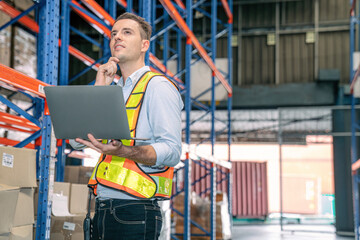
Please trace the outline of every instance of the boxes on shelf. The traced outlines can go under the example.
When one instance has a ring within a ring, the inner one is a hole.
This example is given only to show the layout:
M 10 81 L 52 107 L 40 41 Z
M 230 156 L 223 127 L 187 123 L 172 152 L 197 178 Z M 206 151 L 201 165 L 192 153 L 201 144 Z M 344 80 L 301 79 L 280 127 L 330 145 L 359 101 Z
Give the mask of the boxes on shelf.
M 75 214 L 86 214 L 87 212 L 88 199 L 88 195 L 89 189 L 87 185 L 83 184 L 71 184 L 71 192 L 70 196 L 71 196 L 69 201 L 70 213 Z
M 6 147 L 0 146 L 0 154 L 1 158 L 0 171 L 0 183 L 5 184 L 10 186 L 25 187 L 37 187 L 36 180 L 36 151 L 31 149 L 20 148 Z
M 13 227 L 11 231 L 11 232 L 4 234 L 0 234 L 0 240 L 33 240 L 33 226 L 31 223 L 30 225 L 26 225 L 18 227 Z
M 216 198 L 216 239 L 231 239 L 230 216 L 228 212 L 227 197 L 225 193 L 217 193 Z M 202 198 L 193 191 L 191 198 L 191 205 L 190 203 L 191 211 L 191 220 L 200 226 L 200 227 L 209 232 L 211 227 L 210 224 L 210 202 L 208 198 Z M 174 198 L 173 204 L 174 208 L 182 214 L 184 213 L 184 195 L 183 193 Z M 175 222 L 175 233 L 182 234 L 184 233 L 184 221 L 182 217 L 174 212 Z M 199 228 L 191 224 L 191 234 L 199 234 L 205 235 L 205 232 Z M 191 239 L 200 240 L 207 239 L 211 239 L 207 236 L 192 236 Z M 182 239 L 181 237 L 178 238 Z
M 90 178 L 93 171 L 93 167 L 77 166 L 65 166 L 65 172 L 64 181 L 66 182 L 82 184 L 87 184 Z
M 66 182 L 54 182 L 53 211 L 53 215 L 58 216 L 67 216 L 70 214 L 74 214 L 81 215 L 86 214 L 87 210 L 88 198 L 88 188 L 86 184 L 74 184 Z
M 15 213 L 14 221 L 12 226 L 17 227 L 27 225 L 32 225 L 34 222 L 34 205 L 33 201 L 34 197 L 34 188 L 20 188 Z
M 0 63 L 7 66 L 10 66 L 11 56 L 11 35 L 12 27 L 11 25 L 1 31 L 0 32 Z M 5 13 L 0 11 L 0 26 L 2 26 L 6 23 L 11 20 L 11 17 L 9 16 Z
M 51 218 L 51 222 L 50 239 L 53 240 L 82 240 L 84 239 L 83 230 L 83 221 L 85 217 L 86 216 L 66 217 L 58 217 L 52 216 Z
M 0 213 L 1 211 L 0 218 L 0 234 L 3 234 L 10 233 L 13 226 L 13 220 L 14 220 L 17 203 L 20 189 L 17 187 L 9 186 L 1 184 L 0 185 Z

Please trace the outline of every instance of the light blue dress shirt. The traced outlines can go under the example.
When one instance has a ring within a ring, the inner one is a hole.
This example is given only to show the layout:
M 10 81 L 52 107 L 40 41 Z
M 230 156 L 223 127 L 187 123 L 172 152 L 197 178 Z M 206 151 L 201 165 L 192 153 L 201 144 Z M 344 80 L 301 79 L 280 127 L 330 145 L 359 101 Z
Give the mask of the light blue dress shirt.
M 172 167 L 176 165 L 180 160 L 181 152 L 181 111 L 184 105 L 178 90 L 164 76 L 155 76 L 148 84 L 144 97 L 137 125 L 136 136 L 138 138 L 151 139 L 144 141 L 135 141 L 135 146 L 146 145 L 151 145 L 155 150 L 157 158 L 155 166 L 149 166 L 138 164 L 145 172 L 155 172 L 167 166 Z M 122 86 L 125 100 L 126 101 L 136 83 L 146 71 L 150 71 L 149 66 L 144 66 L 129 76 L 124 83 L 122 77 L 117 84 Z M 130 199 L 136 199 L 124 193 L 104 186 L 99 184 L 97 188 L 98 197 L 103 198 Z M 74 141 L 70 141 L 71 145 L 75 148 L 81 147 Z

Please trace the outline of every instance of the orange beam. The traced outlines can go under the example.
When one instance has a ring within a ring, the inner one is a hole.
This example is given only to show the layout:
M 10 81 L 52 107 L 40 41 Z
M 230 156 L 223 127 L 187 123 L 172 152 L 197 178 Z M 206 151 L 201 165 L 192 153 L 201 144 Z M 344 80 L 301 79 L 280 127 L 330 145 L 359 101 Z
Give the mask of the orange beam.
M 8 146 L 14 146 L 19 143 L 21 142 L 5 138 L 0 138 L 0 144 Z M 30 143 L 26 145 L 25 148 L 34 149 L 35 147 L 35 145 Z
M 99 17 L 106 21 L 109 25 L 113 25 L 115 22 L 115 20 L 99 5 L 96 1 L 92 0 L 80 0 L 90 9 Z
M 88 21 L 88 23 L 102 34 L 106 34 L 109 38 L 111 34 L 111 31 L 105 26 L 99 23 L 95 20 L 79 10 L 73 7 L 71 7 L 75 12 L 87 21 Z M 84 9 L 81 5 L 74 0 L 70 1 L 75 5 L 79 7 L 80 8 Z M 98 3 L 97 6 L 99 6 Z M 88 4 L 90 4 L 89 2 Z
M 117 0 L 117 2 L 125 8 L 127 7 L 127 3 L 126 0 Z
M 45 93 L 44 95 L 43 89 L 45 86 L 49 86 L 49 84 L 47 84 L 39 80 L 30 77 L 13 69 L 2 64 L 0 64 L 0 81 L 14 87 L 18 89 L 24 90 L 24 91 L 34 95 L 34 94 L 43 98 L 45 98 Z
M 23 132 L 32 134 L 36 132 L 34 131 L 26 130 L 24 129 L 11 126 L 12 125 L 2 124 L 0 122 L 0 127 L 3 128 L 15 131 Z
M 162 4 L 169 14 L 177 24 L 178 26 L 184 33 L 188 37 L 192 44 L 198 51 L 201 56 L 205 61 L 213 72 L 213 75 L 217 77 L 217 78 L 222 84 L 227 91 L 230 98 L 232 95 L 232 88 L 229 84 L 216 67 L 214 63 L 200 43 L 197 39 L 194 34 L 189 28 L 179 13 L 171 2 L 170 0 L 159 0 L 161 4 Z
M 23 127 L 27 128 L 28 129 L 36 131 L 40 130 L 40 128 L 35 124 L 25 118 L 24 118 L 7 113 L 1 112 L 0 113 L 0 122 L 7 124 Z
M 233 15 L 228 4 L 227 0 L 221 0 L 223 6 L 226 13 L 228 17 L 228 23 L 231 24 L 233 23 Z
M 0 1 L 0 10 L 4 12 L 10 16 L 10 17 L 14 18 L 22 13 L 3 1 Z M 38 33 L 39 31 L 39 27 L 37 23 L 33 20 L 27 16 L 23 16 L 23 17 L 19 19 L 19 22 L 23 24 L 23 25 L 27 27 L 34 32 Z
M 180 8 L 185 9 L 187 8 L 185 6 L 181 0 L 175 0 L 175 1 Z

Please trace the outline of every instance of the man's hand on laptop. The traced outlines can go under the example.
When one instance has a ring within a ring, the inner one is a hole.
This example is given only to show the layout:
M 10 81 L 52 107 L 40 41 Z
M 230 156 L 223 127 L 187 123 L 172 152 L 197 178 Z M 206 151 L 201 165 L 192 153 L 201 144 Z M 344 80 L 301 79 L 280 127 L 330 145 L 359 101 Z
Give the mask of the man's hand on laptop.
M 100 65 L 97 73 L 95 85 L 110 85 L 114 79 L 115 75 L 117 71 L 117 63 L 119 63 L 119 59 L 115 57 L 110 57 L 107 63 Z
M 120 156 L 122 152 L 122 148 L 123 146 L 121 141 L 117 140 L 113 140 L 109 143 L 108 144 L 104 144 L 98 141 L 92 134 L 88 134 L 88 137 L 90 141 L 84 140 L 85 139 L 76 138 L 76 142 L 80 143 L 99 152 L 99 153 L 103 153 L 109 155 L 113 155 Z

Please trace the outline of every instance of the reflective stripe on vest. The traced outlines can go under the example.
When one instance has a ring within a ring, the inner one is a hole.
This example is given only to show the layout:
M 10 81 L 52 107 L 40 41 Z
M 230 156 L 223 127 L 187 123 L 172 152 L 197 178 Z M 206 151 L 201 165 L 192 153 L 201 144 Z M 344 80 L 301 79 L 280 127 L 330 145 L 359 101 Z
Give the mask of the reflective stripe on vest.
M 162 171 L 153 173 L 145 173 L 134 161 L 121 157 L 102 154 L 95 168 L 89 181 L 88 185 L 94 189 L 94 193 L 96 194 L 96 187 L 98 183 L 119 190 L 123 191 L 132 196 L 139 198 L 150 198 L 154 197 L 166 198 L 170 198 L 171 193 L 173 173 L 174 169 L 169 167 Z M 131 137 L 136 137 L 136 128 L 145 92 L 148 85 L 152 77 L 162 75 L 151 72 L 147 72 L 142 76 L 133 89 L 126 103 L 126 108 Z M 122 140 L 122 143 L 127 146 L 134 146 L 134 140 Z M 103 143 L 107 143 L 107 140 L 103 140 Z

